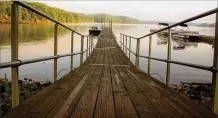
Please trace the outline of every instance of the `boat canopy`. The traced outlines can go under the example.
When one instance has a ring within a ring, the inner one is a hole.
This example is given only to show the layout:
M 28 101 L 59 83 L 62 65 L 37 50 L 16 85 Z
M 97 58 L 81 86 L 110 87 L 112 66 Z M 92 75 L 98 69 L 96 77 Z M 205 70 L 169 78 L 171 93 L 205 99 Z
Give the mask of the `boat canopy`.
M 180 24 L 179 26 L 184 27 L 188 27 L 188 25 L 183 23 L 184 24 Z
M 158 25 L 169 26 L 169 24 L 167 23 L 158 23 Z

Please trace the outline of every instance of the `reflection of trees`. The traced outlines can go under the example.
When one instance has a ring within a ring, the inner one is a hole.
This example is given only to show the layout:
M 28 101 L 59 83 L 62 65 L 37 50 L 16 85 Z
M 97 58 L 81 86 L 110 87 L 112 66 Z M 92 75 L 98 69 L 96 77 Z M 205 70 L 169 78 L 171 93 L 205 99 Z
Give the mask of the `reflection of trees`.
M 198 45 L 198 43 L 196 42 L 186 42 L 182 40 L 180 40 L 172 39 L 173 47 L 174 50 L 182 50 L 188 47 L 197 47 Z M 167 45 L 168 39 L 168 37 L 158 34 L 157 37 L 158 37 L 157 41 L 157 45 Z
M 54 25 L 38 24 L 19 24 L 19 43 L 35 42 L 39 42 L 50 38 L 54 36 Z M 0 45 L 9 45 L 11 41 L 11 29 L 10 24 L 0 24 L 0 37 L 1 35 L 0 41 Z M 62 34 L 67 32 L 68 30 L 61 27 L 59 27 L 58 30 L 58 34 Z

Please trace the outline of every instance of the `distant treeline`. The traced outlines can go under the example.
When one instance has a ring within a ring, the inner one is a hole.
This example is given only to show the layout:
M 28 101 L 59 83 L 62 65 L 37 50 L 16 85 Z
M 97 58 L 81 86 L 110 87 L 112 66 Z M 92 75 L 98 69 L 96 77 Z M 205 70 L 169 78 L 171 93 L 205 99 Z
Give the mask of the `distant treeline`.
M 38 10 L 55 19 L 61 22 L 68 23 L 82 23 L 80 22 L 87 23 L 91 23 L 93 22 L 100 23 L 102 18 L 104 18 L 107 23 L 112 16 L 112 18 L 114 23 L 124 23 L 135 24 L 140 23 L 140 21 L 136 19 L 125 16 L 113 16 L 109 14 L 90 14 L 76 13 L 70 12 L 54 7 L 48 6 L 47 4 L 36 2 L 24 2 L 27 4 Z M 42 17 L 22 7 L 19 7 L 19 22 L 24 23 L 28 23 L 49 22 L 49 21 Z M 11 12 L 11 6 L 12 2 L 6 1 L 0 1 L 0 23 L 5 23 L 10 22 Z

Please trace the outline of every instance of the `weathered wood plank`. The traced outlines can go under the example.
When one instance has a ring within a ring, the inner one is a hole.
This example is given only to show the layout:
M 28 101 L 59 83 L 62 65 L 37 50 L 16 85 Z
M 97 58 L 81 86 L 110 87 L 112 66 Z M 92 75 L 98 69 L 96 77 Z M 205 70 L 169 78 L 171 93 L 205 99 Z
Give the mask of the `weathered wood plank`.
M 78 103 L 75 108 L 71 115 L 71 118 L 92 118 L 93 116 L 95 106 L 96 102 L 97 95 L 98 93 L 99 85 L 93 84 L 89 84 L 91 85 L 87 85 L 83 94 L 78 102 Z
M 100 85 L 98 97 L 96 106 L 95 113 L 94 117 L 99 118 L 115 118 L 115 112 L 113 96 L 112 90 L 111 79 L 110 77 L 102 77 L 101 79 L 101 83 Z
M 130 96 L 138 113 L 140 114 L 138 115 L 142 118 L 161 118 L 160 114 L 157 111 L 153 106 L 147 99 L 143 94 L 142 92 L 138 92 L 136 93 L 132 92 L 131 94 L 130 92 Z
M 137 114 L 135 109 L 127 92 L 114 92 L 115 105 L 116 113 L 117 118 L 122 118 L 126 117 L 133 118 L 138 118 L 138 114 Z

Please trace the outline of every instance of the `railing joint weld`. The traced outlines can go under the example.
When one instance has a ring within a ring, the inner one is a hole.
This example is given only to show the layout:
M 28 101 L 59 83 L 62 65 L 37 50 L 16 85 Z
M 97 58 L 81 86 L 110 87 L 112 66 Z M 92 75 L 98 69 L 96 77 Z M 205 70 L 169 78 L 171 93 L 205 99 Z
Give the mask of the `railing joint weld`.
M 18 60 L 20 59 L 16 60 L 17 61 L 19 61 L 19 65 L 16 66 L 21 66 L 23 62 L 21 61 L 23 60 Z

